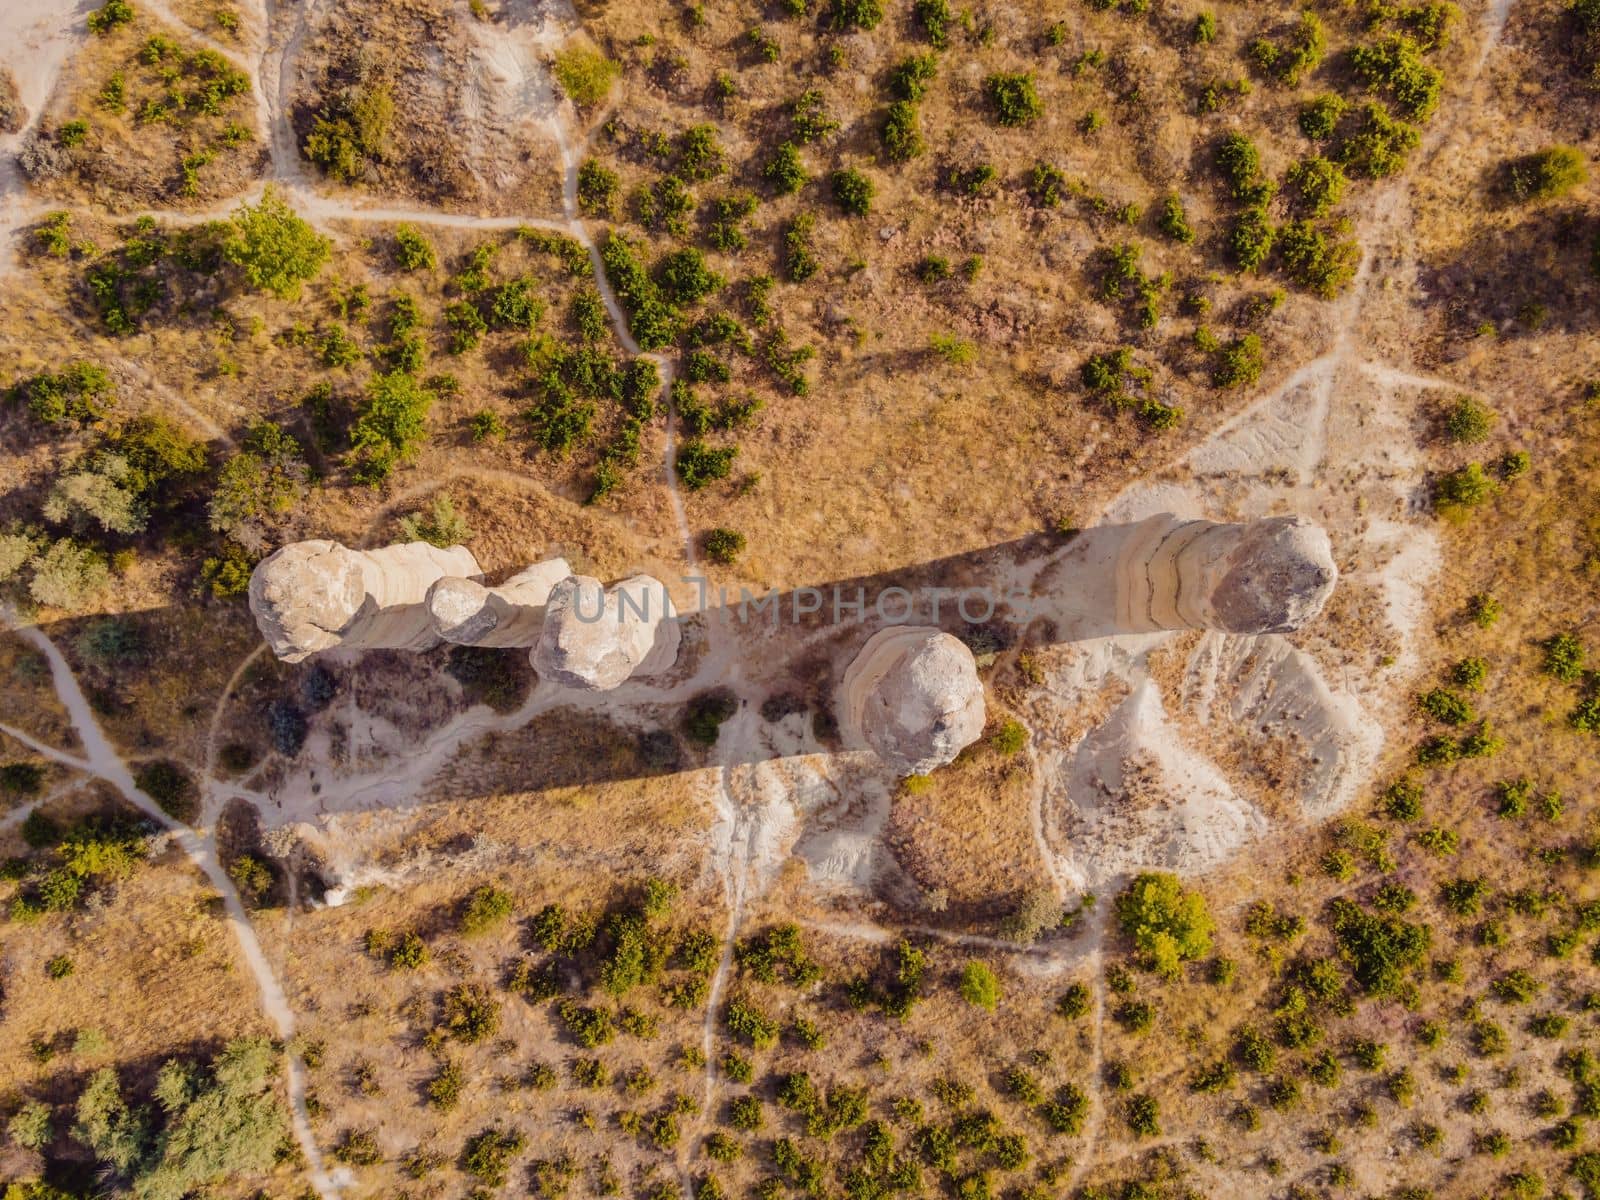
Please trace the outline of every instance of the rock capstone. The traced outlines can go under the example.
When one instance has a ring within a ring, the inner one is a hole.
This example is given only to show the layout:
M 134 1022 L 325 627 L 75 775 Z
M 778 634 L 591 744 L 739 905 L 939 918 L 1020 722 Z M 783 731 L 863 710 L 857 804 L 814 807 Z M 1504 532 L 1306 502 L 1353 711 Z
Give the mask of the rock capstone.
M 847 744 L 871 748 L 885 764 L 902 775 L 926 774 L 948 763 L 981 735 L 986 719 L 983 689 L 971 650 L 957 638 L 933 627 L 895 626 L 874 633 L 845 671 L 840 691 L 841 729 Z
M 676 614 L 664 585 L 648 575 L 635 575 L 607 588 L 593 577 L 573 575 L 555 585 L 545 607 L 543 627 L 529 659 L 541 678 L 572 688 L 591 691 L 612 690 L 630 677 L 660 674 L 676 661 L 681 634 Z
M 530 565 L 493 588 L 469 579 L 448 576 L 434 581 L 425 598 L 436 634 L 445 642 L 488 647 L 534 646 L 544 626 L 545 608 L 554 587 L 572 574 L 565 559 L 558 558 Z

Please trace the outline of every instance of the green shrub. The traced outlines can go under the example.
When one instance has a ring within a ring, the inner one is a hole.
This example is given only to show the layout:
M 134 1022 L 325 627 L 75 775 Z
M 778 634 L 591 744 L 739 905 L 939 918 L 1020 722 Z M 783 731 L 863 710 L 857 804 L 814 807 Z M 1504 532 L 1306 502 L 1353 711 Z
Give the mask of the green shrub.
M 498 1031 L 500 1023 L 500 1006 L 486 987 L 478 984 L 462 983 L 450 988 L 445 994 L 443 1004 L 443 1024 L 448 1033 L 464 1043 L 473 1044 L 487 1040 Z
M 698 440 L 690 440 L 680 447 L 675 460 L 676 469 L 680 482 L 691 490 L 698 490 L 715 481 L 727 478 L 731 472 L 732 463 L 737 453 L 737 447 L 713 448 Z
M 703 543 L 705 554 L 714 562 L 724 565 L 732 565 L 743 555 L 746 545 L 746 539 L 743 534 L 731 529 L 719 527 L 706 534 Z
M 890 70 L 888 81 L 889 91 L 896 100 L 910 102 L 919 101 L 926 92 L 928 83 L 937 75 L 938 56 L 932 52 L 907 57 Z
M 99 8 L 91 11 L 87 18 L 87 26 L 90 31 L 98 36 L 106 36 L 122 26 L 132 22 L 135 15 L 134 7 L 125 0 L 108 0 Z
M 1468 395 L 1461 395 L 1455 399 L 1445 415 L 1444 426 L 1449 439 L 1459 444 L 1476 444 L 1487 440 L 1496 418 L 1494 410 L 1476 398 Z
M 509 892 L 488 884 L 479 887 L 472 892 L 462 907 L 458 924 L 461 933 L 470 937 L 478 936 L 500 927 L 511 914 L 514 907 L 513 898 Z
M 1543 643 L 1544 656 L 1541 670 L 1562 682 L 1573 683 L 1581 680 L 1585 658 L 1585 649 L 1580 640 L 1573 634 L 1564 632 L 1552 636 Z
M 404 271 L 434 270 L 438 264 L 434 246 L 422 232 L 410 224 L 400 223 L 395 230 L 395 259 L 398 266 Z
M 1382 105 L 1370 102 L 1363 105 L 1358 120 L 1351 132 L 1341 143 L 1335 157 L 1348 171 L 1371 178 L 1382 178 L 1396 173 L 1404 166 L 1407 156 L 1418 144 L 1420 135 L 1412 125 L 1394 119 Z
M 845 213 L 854 216 L 866 216 L 870 211 L 875 192 L 875 186 L 869 178 L 853 167 L 834 171 L 830 179 L 834 200 Z
M 467 1140 L 460 1163 L 462 1169 L 488 1187 L 497 1188 L 504 1186 L 508 1178 L 511 1159 L 525 1147 L 525 1138 L 520 1132 L 495 1129 L 488 1129 Z
M 619 66 L 597 50 L 582 46 L 575 45 L 556 55 L 553 71 L 556 79 L 568 97 L 580 107 L 590 107 L 598 104 L 605 99 L 620 71 Z
M 1336 93 L 1326 93 L 1307 102 L 1302 106 L 1298 118 L 1299 128 L 1306 137 L 1315 140 L 1325 140 L 1332 137 L 1348 106 L 1345 100 Z
M 224 257 L 240 269 L 249 285 L 256 290 L 268 292 L 280 300 L 297 299 L 304 282 L 316 275 L 331 254 L 331 243 L 297 215 L 272 187 L 268 186 L 258 204 L 243 204 L 230 219 L 230 231 L 222 247 Z
M 1202 11 L 1197 15 L 1191 28 L 1190 39 L 1193 44 L 1200 45 L 1210 44 L 1215 41 L 1218 31 L 1218 24 L 1215 15 L 1208 11 Z
M 947 0 L 914 0 L 912 10 L 914 19 L 923 31 L 929 43 L 940 50 L 948 45 L 948 28 L 953 18 Z
M 1210 952 L 1211 938 L 1215 925 L 1207 910 L 1204 900 L 1197 892 L 1185 892 L 1175 875 L 1151 872 L 1138 875 L 1115 901 L 1116 916 L 1124 934 L 1132 939 L 1146 966 L 1166 978 L 1178 976 L 1181 962 L 1202 957 Z
M 1250 189 L 1259 176 L 1261 166 L 1259 150 L 1247 136 L 1238 132 L 1230 132 L 1222 140 L 1216 153 L 1216 162 L 1219 170 L 1229 185 L 1230 193 L 1234 199 L 1244 200 L 1250 193 Z
M 1182 244 L 1188 244 L 1194 242 L 1195 236 L 1193 228 L 1189 225 L 1186 213 L 1180 197 L 1175 193 L 1170 193 L 1162 200 L 1157 217 L 1157 227 L 1164 234 L 1173 240 Z
M 829 28 L 842 31 L 851 29 L 872 30 L 882 21 L 884 14 L 882 0 L 830 0 L 825 13 L 825 21 Z
M 1237 214 L 1227 233 L 1226 243 L 1229 256 L 1240 271 L 1255 271 L 1265 263 L 1273 247 L 1275 231 L 1265 209 L 1251 205 Z
M 1296 25 L 1281 46 L 1262 37 L 1253 40 L 1246 48 L 1246 53 L 1258 70 L 1273 77 L 1286 86 L 1294 87 L 1321 62 L 1326 49 L 1326 36 L 1319 18 L 1309 10 L 1302 13 Z
M 790 106 L 790 119 L 794 139 L 803 145 L 820 141 L 840 129 L 840 123 L 827 109 L 825 97 L 820 89 L 812 88 L 802 93 Z
M 1003 126 L 1016 127 L 1028 125 L 1043 115 L 1044 107 L 1035 87 L 1032 73 L 1010 73 L 998 72 L 987 76 L 983 83 L 983 89 L 998 122 Z
M 1155 1137 L 1161 1134 L 1159 1104 L 1155 1098 L 1147 1094 L 1138 1094 L 1129 1099 L 1124 1110 L 1124 1118 L 1130 1130 L 1137 1137 Z
M 991 1012 L 995 1011 L 1001 994 L 999 981 L 991 968 L 979 961 L 971 961 L 963 967 L 959 983 L 960 994 L 968 1003 Z
M 619 195 L 620 181 L 617 174 L 594 159 L 587 159 L 580 165 L 577 180 L 579 210 L 586 216 L 610 220 L 615 214 Z
M 1516 160 L 1506 167 L 1506 190 L 1517 203 L 1541 202 L 1545 200 L 1557 200 L 1589 180 L 1589 161 L 1577 146 L 1552 146 Z
M 181 822 L 189 822 L 197 815 L 199 807 L 199 789 L 187 772 L 178 764 L 168 760 L 159 760 L 143 766 L 135 776 L 135 785 L 154 801 L 169 817 Z
M 1340 165 L 1321 156 L 1313 156 L 1290 166 L 1287 177 L 1290 186 L 1293 190 L 1295 205 L 1300 212 L 1311 217 L 1323 217 L 1341 200 L 1347 181 L 1343 169 Z
M 763 168 L 763 175 L 780 195 L 792 194 L 800 189 L 810 179 L 798 148 L 794 143 L 786 141 L 779 144 L 772 158 Z
M 1387 90 L 1402 116 L 1410 120 L 1426 120 L 1437 108 L 1443 81 L 1442 73 L 1422 60 L 1420 49 L 1410 37 L 1389 33 L 1371 45 L 1355 47 L 1350 53 L 1350 63 L 1355 72 L 1370 88 Z
M 886 155 L 890 161 L 900 163 L 906 162 L 921 155 L 925 149 L 916 105 L 908 101 L 900 100 L 892 103 L 886 111 L 881 133 Z
M 1488 500 L 1496 490 L 1495 482 L 1484 472 L 1481 464 L 1474 462 L 1442 476 L 1436 483 L 1434 491 L 1435 508 L 1443 515 L 1459 519 Z

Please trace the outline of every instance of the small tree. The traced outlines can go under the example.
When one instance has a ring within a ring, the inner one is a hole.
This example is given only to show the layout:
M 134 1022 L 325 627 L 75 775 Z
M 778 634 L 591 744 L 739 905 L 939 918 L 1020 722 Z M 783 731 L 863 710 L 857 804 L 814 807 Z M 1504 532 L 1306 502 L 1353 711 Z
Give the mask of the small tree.
M 1177 977 L 1181 962 L 1203 957 L 1211 951 L 1211 937 L 1215 924 L 1200 893 L 1184 891 L 1176 875 L 1151 872 L 1137 876 L 1115 902 L 1116 915 L 1123 932 L 1132 939 L 1146 966 L 1166 978 Z
M 387 478 L 394 468 L 410 459 L 426 436 L 426 417 L 432 403 L 432 395 L 411 375 L 401 372 L 373 376 L 368 385 L 365 403 L 352 427 L 350 461 L 356 478 L 362 482 L 376 484 Z
M 251 288 L 268 292 L 283 301 L 299 296 L 302 284 L 316 275 L 331 255 L 331 243 L 304 222 L 270 185 L 257 205 L 242 205 L 231 220 L 231 234 L 223 242 L 223 256 L 240 268 Z

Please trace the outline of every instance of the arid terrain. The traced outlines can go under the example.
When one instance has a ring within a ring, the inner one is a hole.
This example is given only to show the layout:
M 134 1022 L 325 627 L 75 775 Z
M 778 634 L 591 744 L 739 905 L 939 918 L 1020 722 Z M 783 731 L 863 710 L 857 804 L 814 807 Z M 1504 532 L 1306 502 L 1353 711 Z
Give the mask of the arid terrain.
M 493 1197 L 759 1200 L 1600 1197 L 1600 180 L 1600 5 L 1591 0 L 1189 4 L 1188 0 L 760 0 L 722 5 L 659 0 L 0 0 L 0 1183 L 6 1197 Z M 683 640 L 669 672 L 586 693 L 539 675 L 524 648 L 334 649 L 294 664 L 274 657 L 245 601 L 253 568 L 303 539 L 467 546 L 491 583 L 552 556 L 607 583 L 645 571 L 673 592 Z M 1328 532 L 1338 584 L 1317 617 L 1292 633 L 1123 632 L 1093 608 L 1126 530 L 1162 513 L 1226 523 L 1295 515 Z M 944 767 L 907 777 L 848 740 L 838 697 L 879 595 L 897 589 L 1027 597 L 1031 604 L 917 613 L 971 650 L 987 715 L 982 735 Z

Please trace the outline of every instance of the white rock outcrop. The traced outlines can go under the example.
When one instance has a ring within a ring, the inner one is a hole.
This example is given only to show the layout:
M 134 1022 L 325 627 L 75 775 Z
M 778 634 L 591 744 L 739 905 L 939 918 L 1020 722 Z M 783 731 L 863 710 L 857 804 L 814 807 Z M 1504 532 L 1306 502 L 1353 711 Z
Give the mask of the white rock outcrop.
M 565 559 L 558 558 L 530 565 L 493 588 L 473 580 L 456 577 L 443 577 L 431 585 L 426 601 L 436 634 L 446 642 L 487 647 L 533 646 L 538 641 L 544 625 L 545 608 L 556 585 L 573 574 Z
M 440 644 L 425 600 L 431 586 L 443 576 L 476 577 L 481 571 L 472 553 L 462 545 L 443 549 L 421 542 L 394 545 L 373 551 L 353 550 L 331 541 L 313 540 L 286 545 L 256 565 L 249 584 L 248 603 L 260 630 L 276 656 L 291 663 L 328 649 L 428 649 Z
M 612 690 L 630 677 L 654 675 L 666 671 L 676 662 L 681 633 L 674 608 L 664 585 L 648 575 L 636 575 L 607 588 L 593 577 L 573 575 L 555 585 L 546 603 L 541 633 L 529 659 L 541 678 L 563 686 L 588 691 Z
M 953 636 L 933 627 L 897 626 L 880 630 L 871 637 L 845 671 L 839 695 L 841 731 L 848 746 L 870 748 L 886 764 L 901 775 L 925 774 L 950 762 L 981 735 L 986 720 L 983 690 L 971 649 Z
M 1293 632 L 1319 615 L 1337 583 L 1338 573 L 1326 531 L 1299 517 L 1274 517 L 1234 525 L 1183 519 L 1163 513 L 1135 525 L 1118 552 L 1115 565 L 1116 621 L 1119 632 L 1200 629 L 1247 635 Z

